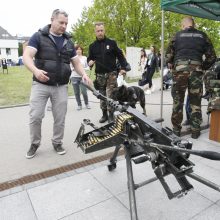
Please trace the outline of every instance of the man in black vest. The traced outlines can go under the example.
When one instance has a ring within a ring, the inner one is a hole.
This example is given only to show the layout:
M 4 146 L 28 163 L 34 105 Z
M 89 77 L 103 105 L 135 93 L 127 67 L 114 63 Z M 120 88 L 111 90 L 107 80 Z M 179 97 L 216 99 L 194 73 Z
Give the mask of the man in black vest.
M 201 105 L 201 98 L 203 91 L 203 70 L 207 69 L 215 62 L 216 56 L 213 46 L 211 42 L 205 33 L 196 29 L 195 28 L 194 20 L 191 17 L 187 17 L 182 20 L 182 31 L 177 32 L 169 44 L 166 53 L 166 60 L 168 67 L 172 69 L 173 79 L 172 93 L 173 101 L 173 110 L 171 119 L 173 126 L 173 130 L 176 135 L 180 136 L 182 119 L 183 119 L 183 107 L 185 92 L 188 87 L 189 102 L 191 110 L 190 119 L 190 123 L 192 135 L 191 137 L 197 139 L 200 135 L 200 126 L 202 122 Z M 203 55 L 205 55 L 205 60 L 203 60 Z
M 100 22 L 95 24 L 95 29 L 96 39 L 89 47 L 89 54 L 87 60 L 89 65 L 91 69 L 95 63 L 95 69 L 96 77 L 95 86 L 98 91 L 102 94 L 110 98 L 113 89 L 117 87 L 117 71 L 116 60 L 118 60 L 120 64 L 120 68 L 119 74 L 122 75 L 126 74 L 126 68 L 127 62 L 123 54 L 122 50 L 118 48 L 117 43 L 113 40 L 110 39 L 105 36 L 105 32 L 104 23 Z M 100 100 L 100 106 L 102 110 L 103 114 L 102 118 L 98 122 L 103 123 L 109 119 L 109 122 L 113 120 L 113 112 L 111 108 L 107 104 L 105 101 Z M 110 112 L 108 116 L 107 109 Z
M 62 155 L 66 153 L 65 149 L 62 146 L 62 141 L 64 133 L 65 117 L 67 109 L 68 91 L 67 85 L 71 74 L 70 63 L 72 63 L 77 73 L 82 76 L 82 79 L 89 84 L 91 82 L 80 62 L 80 61 L 76 56 L 74 45 L 71 40 L 71 36 L 66 31 L 68 20 L 68 15 L 65 11 L 58 9 L 53 11 L 51 19 L 51 24 L 46 26 L 38 31 L 31 37 L 27 47 L 25 49 L 23 56 L 24 63 L 29 70 L 33 73 L 33 80 L 30 101 L 30 127 L 31 145 L 26 155 L 27 159 L 34 157 L 41 141 L 41 126 L 44 115 L 45 109 L 48 99 L 50 99 L 52 104 L 52 111 L 54 119 L 52 143 L 55 151 L 59 154 Z

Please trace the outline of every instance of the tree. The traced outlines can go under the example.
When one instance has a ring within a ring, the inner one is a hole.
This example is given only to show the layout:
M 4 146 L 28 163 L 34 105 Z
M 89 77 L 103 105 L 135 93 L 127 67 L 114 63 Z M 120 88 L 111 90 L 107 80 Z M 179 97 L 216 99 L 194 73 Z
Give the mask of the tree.
M 160 48 L 161 42 L 161 15 L 160 0 L 94 0 L 93 5 L 89 8 L 84 8 L 81 18 L 72 27 L 72 33 L 74 41 L 85 47 L 86 52 L 88 49 L 88 45 L 95 40 L 94 29 L 94 23 L 98 21 L 103 21 L 105 24 L 107 36 L 116 40 L 120 47 L 124 49 L 127 46 L 134 46 L 148 48 L 153 44 L 158 48 Z M 205 19 L 196 18 L 196 22 L 198 29 L 205 31 L 211 39 L 216 49 L 220 48 L 219 30 L 220 24 L 217 22 Z M 185 16 L 183 15 L 167 12 L 165 14 L 165 37 L 164 35 L 165 46 L 174 33 L 180 30 L 181 19 Z
M 126 46 L 132 46 L 149 47 L 152 43 L 156 44 L 160 41 L 159 34 L 161 29 L 155 28 L 154 31 L 151 25 L 155 17 L 152 12 L 152 8 L 158 8 L 158 1 L 132 0 L 95 0 L 93 6 L 83 10 L 82 17 L 76 24 L 72 26 L 72 32 L 74 40 L 78 42 L 83 42 L 83 44 L 87 46 L 88 41 L 92 42 L 94 34 L 93 26 L 92 24 L 97 21 L 103 21 L 105 24 L 107 32 L 107 36 L 116 40 L 121 48 L 125 49 Z
M 23 54 L 23 44 L 21 43 L 19 43 L 18 54 L 20 56 L 24 55 Z

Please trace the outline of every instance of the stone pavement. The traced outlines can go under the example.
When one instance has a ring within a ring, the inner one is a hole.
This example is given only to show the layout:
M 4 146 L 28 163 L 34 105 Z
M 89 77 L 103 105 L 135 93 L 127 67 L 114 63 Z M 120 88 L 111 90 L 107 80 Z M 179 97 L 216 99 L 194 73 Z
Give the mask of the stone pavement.
M 121 155 L 118 167 L 114 172 L 108 172 L 106 167 L 107 161 L 94 164 L 54 176 L 6 190 L 0 192 L 0 219 L 8 220 L 15 219 L 87 219 L 93 220 L 102 219 L 112 220 L 113 219 L 129 219 L 128 200 L 126 180 L 126 170 L 124 158 Z M 97 122 L 101 115 L 99 107 L 99 101 L 89 91 L 89 99 L 91 102 L 92 109 L 79 111 L 75 110 L 76 106 L 74 97 L 69 99 L 64 140 L 64 144 L 67 154 L 62 156 L 58 155 L 53 151 L 50 139 L 52 135 L 52 126 L 53 120 L 51 112 L 46 111 L 42 129 L 42 143 L 36 155 L 33 159 L 27 160 L 25 157 L 26 152 L 29 147 L 28 106 L 0 109 L 0 147 L 0 153 L 1 157 L 0 164 L 0 183 L 16 180 L 22 177 L 38 173 L 99 156 L 113 151 L 112 148 L 107 149 L 86 155 L 73 143 L 81 123 L 84 118 L 89 118 L 94 124 L 99 125 Z M 220 193 L 192 180 L 192 182 L 196 189 L 181 199 L 168 200 L 159 182 L 154 182 L 136 191 L 137 198 L 139 219 L 217 219 L 219 218 L 220 210 Z M 212 161 L 193 156 L 192 161 L 196 163 L 195 171 L 199 174 L 211 180 L 219 185 L 220 181 L 220 177 L 219 162 Z M 159 86 L 160 82 L 156 79 L 154 82 L 157 89 L 152 95 L 146 95 L 146 106 L 148 116 L 154 119 L 159 118 L 160 114 L 160 95 Z M 220 152 L 220 144 L 209 140 L 208 137 L 208 130 L 206 130 L 198 140 L 193 140 L 193 144 L 194 149 L 205 149 L 214 150 Z M 163 126 L 171 127 L 170 118 L 172 104 L 172 100 L 169 89 L 164 94 L 163 118 L 165 119 Z M 135 167 L 134 171 L 137 182 L 150 178 L 153 174 L 152 169 L 144 163 Z M 208 122 L 205 105 L 203 108 L 203 116 L 204 124 Z M 175 185 L 175 182 L 171 179 L 171 185 Z M 204 105 L 208 104 L 203 100 Z
M 106 165 L 109 161 L 105 161 L 78 169 L 53 177 L 4 191 L 0 192 L 0 219 L 7 220 L 65 220 L 126 220 L 130 219 L 127 187 L 126 164 L 124 159 L 122 155 L 118 158 L 117 169 L 109 173 Z M 154 182 L 140 188 L 136 192 L 137 207 L 139 220 L 146 220 L 150 219 L 159 220 L 218 220 L 220 215 L 220 193 L 194 180 L 188 178 L 195 188 L 186 195 L 186 196 L 169 200 L 159 181 Z M 194 169 L 195 173 L 216 183 L 220 184 L 220 169 L 219 162 L 207 160 L 203 158 L 192 156 L 190 160 L 197 164 Z M 150 163 L 146 162 L 138 165 L 133 165 L 134 178 L 136 183 L 141 182 L 154 176 Z M 219 148 L 219 144 L 208 140 L 208 132 L 206 129 L 198 140 L 194 141 L 193 149 L 205 149 L 214 150 L 220 152 Z M 169 175 L 166 179 L 172 189 L 176 191 L 176 181 Z

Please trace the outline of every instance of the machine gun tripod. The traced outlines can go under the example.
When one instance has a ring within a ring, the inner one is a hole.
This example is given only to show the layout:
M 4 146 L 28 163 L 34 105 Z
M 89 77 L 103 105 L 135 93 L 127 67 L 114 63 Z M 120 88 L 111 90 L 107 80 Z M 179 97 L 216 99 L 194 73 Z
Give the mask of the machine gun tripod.
M 89 153 L 110 147 L 116 146 L 114 153 L 108 166 L 109 171 L 116 169 L 117 156 L 121 146 L 124 149 L 127 169 L 128 188 L 131 220 L 137 220 L 138 218 L 135 194 L 135 190 L 154 181 L 159 180 L 169 199 L 178 198 L 188 193 L 193 187 L 186 177 L 190 177 L 220 192 L 220 186 L 213 183 L 208 180 L 193 173 L 193 167 L 194 165 L 189 159 L 190 154 L 192 154 L 213 160 L 220 160 L 220 153 L 209 151 L 200 151 L 192 150 L 192 143 L 187 140 L 181 139 L 174 134 L 169 128 L 164 128 L 154 121 L 127 105 L 119 105 L 119 103 L 107 98 L 103 96 L 95 90 L 88 87 L 97 97 L 107 101 L 116 111 L 114 121 L 100 128 L 95 127 L 95 130 L 84 134 L 85 126 L 86 125 L 82 124 L 75 141 L 78 145 L 85 153 Z M 132 161 L 136 164 L 139 164 L 147 161 L 151 162 L 155 177 L 138 184 L 135 183 L 133 178 Z M 172 174 L 179 184 L 179 190 L 173 192 L 170 188 L 165 179 L 165 177 Z M 85 120 L 87 125 L 89 120 Z

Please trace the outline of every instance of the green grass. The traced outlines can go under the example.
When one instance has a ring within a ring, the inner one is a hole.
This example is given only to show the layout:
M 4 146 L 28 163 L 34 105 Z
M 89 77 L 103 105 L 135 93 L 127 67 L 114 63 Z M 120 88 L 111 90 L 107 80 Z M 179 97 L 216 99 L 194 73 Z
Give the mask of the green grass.
M 32 78 L 32 74 L 23 66 L 19 67 L 18 66 L 14 67 L 9 67 L 8 71 L 9 73 L 8 74 L 0 72 L 0 106 L 23 104 L 28 102 L 30 93 Z
M 9 67 L 8 72 L 10 73 L 4 73 L 4 75 L 1 67 L 0 70 L 0 107 L 14 105 L 25 104 L 29 102 L 29 98 L 31 89 L 32 79 L 32 73 L 29 72 L 25 66 L 17 66 L 13 67 Z M 69 96 L 73 96 L 73 89 L 71 84 L 69 84 L 68 89 Z M 94 80 L 94 71 L 88 71 L 88 74 L 90 78 Z M 137 82 L 138 79 L 134 79 L 126 78 L 126 82 Z M 158 73 L 155 73 L 153 78 L 158 77 Z
M 0 72 L 0 106 L 6 106 L 22 104 L 28 103 L 31 89 L 32 81 L 32 73 L 31 73 L 23 66 L 17 66 L 15 67 L 9 67 L 8 71 L 9 73 L 8 74 L 4 73 L 3 75 L 2 70 L 1 68 Z M 71 85 L 70 84 L 68 90 L 69 94 L 69 95 L 73 95 L 73 90 Z

